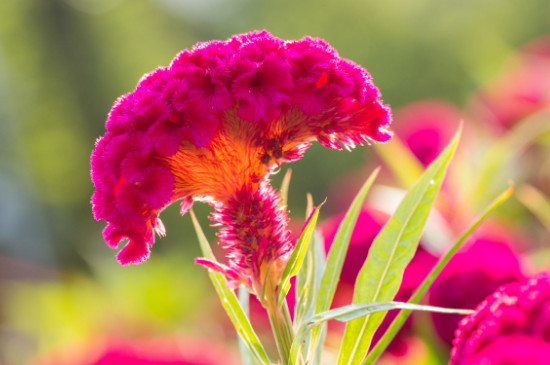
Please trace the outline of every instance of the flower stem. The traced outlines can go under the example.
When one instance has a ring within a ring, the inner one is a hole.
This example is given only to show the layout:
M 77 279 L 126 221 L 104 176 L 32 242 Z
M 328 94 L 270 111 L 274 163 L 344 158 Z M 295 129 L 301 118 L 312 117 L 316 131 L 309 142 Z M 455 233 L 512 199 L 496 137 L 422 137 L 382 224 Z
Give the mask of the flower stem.
M 282 365 L 289 365 L 289 357 L 294 335 L 292 328 L 292 324 L 286 300 L 280 306 L 276 300 L 276 290 L 274 290 L 271 280 L 268 280 L 269 284 L 268 293 L 265 304 L 265 307 L 267 311 L 271 325 Z

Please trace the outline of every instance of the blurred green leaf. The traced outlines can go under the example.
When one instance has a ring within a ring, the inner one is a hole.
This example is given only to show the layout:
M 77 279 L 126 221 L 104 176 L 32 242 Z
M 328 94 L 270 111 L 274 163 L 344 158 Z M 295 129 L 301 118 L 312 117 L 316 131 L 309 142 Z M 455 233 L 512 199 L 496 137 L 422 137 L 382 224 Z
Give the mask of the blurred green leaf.
M 513 194 L 513 187 L 510 187 L 498 196 L 484 211 L 479 218 L 478 218 L 440 259 L 411 297 L 409 303 L 414 304 L 419 302 L 423 295 L 424 295 L 448 262 L 469 236 L 482 222 L 486 217 L 508 199 Z M 363 364 L 373 364 L 377 359 L 381 355 L 403 325 L 410 314 L 410 310 L 402 310 L 396 317 L 386 331 L 381 339 L 377 343 L 368 355 Z
M 410 149 L 405 146 L 398 136 L 394 135 L 388 143 L 381 145 L 375 143 L 374 148 L 377 153 L 383 160 L 400 182 L 404 188 L 409 189 L 416 182 L 423 172 L 423 166 L 413 154 Z
M 505 167 L 514 157 L 518 157 L 528 146 L 532 144 L 545 134 L 550 132 L 550 108 L 547 108 L 531 115 L 519 123 L 503 137 L 495 142 L 491 146 L 485 153 L 481 154 L 482 158 L 480 162 L 480 166 L 475 173 L 472 187 L 472 191 L 469 195 L 476 204 L 484 203 L 492 190 L 499 187 L 499 173 L 503 172 Z
M 280 196 L 281 202 L 280 206 L 286 209 L 286 208 L 288 204 L 288 195 L 290 180 L 291 180 L 292 170 L 288 169 L 285 174 L 282 181 L 280 191 Z
M 419 240 L 436 195 L 442 182 L 449 163 L 457 146 L 461 132 L 461 127 L 451 141 L 438 157 L 430 165 L 422 176 L 404 198 L 395 212 L 382 229 L 373 242 L 366 260 L 357 278 L 354 293 L 353 303 L 363 303 L 392 300 L 399 289 L 404 271 L 416 251 Z M 366 355 L 374 333 L 384 317 L 385 313 L 379 313 L 349 322 L 346 327 L 340 351 L 338 364 L 358 364 Z
M 208 269 L 209 275 L 223 306 L 231 320 L 237 332 L 250 352 L 252 353 L 259 364 L 269 365 L 270 361 L 265 350 L 260 342 L 249 321 L 235 294 L 228 288 L 226 278 L 221 274 Z M 216 260 L 197 219 L 192 210 L 189 211 L 199 240 L 200 246 L 204 256 L 210 260 Z
M 544 224 L 546 228 L 550 231 L 550 199 L 537 189 L 530 185 L 524 184 L 519 188 L 518 193 L 518 198 L 522 204 L 523 204 Z

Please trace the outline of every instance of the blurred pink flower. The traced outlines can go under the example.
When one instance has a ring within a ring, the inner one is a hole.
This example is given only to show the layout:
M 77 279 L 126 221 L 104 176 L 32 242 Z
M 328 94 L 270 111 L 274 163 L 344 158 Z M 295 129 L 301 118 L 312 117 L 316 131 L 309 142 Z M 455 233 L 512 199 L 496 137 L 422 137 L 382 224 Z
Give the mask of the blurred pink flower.
M 477 306 L 476 312 L 468 316 L 461 321 L 454 340 L 450 364 L 455 365 L 467 364 L 516 365 L 526 364 L 537 365 L 548 364 L 550 351 L 550 274 L 542 273 L 522 283 L 513 283 L 503 286 Z
M 395 113 L 394 121 L 395 121 L 394 129 L 397 136 L 406 144 L 421 163 L 426 166 L 434 160 L 452 137 L 456 131 L 462 118 L 461 113 L 453 104 L 442 100 L 433 99 L 415 102 L 408 104 L 398 109 Z
M 510 128 L 519 120 L 549 105 L 550 99 L 550 36 L 546 35 L 530 42 L 517 50 L 505 71 L 495 79 L 480 88 L 470 103 L 470 111 L 477 118 L 501 128 Z
M 487 296 L 503 284 L 522 280 L 524 275 L 519 254 L 512 248 L 508 239 L 497 233 L 486 232 L 477 236 L 472 237 L 460 251 L 456 253 L 443 270 L 430 289 L 429 304 L 442 307 L 465 309 L 473 309 Z M 464 316 L 454 314 L 432 313 L 435 329 L 442 341 L 450 346 L 459 322 Z
M 253 290 L 260 286 L 268 266 L 276 274 L 286 260 L 292 247 L 287 226 L 287 212 L 279 207 L 278 193 L 269 186 L 269 175 L 282 163 L 298 160 L 314 140 L 332 149 L 351 149 L 357 144 L 388 141 L 392 133 L 386 130 L 391 120 L 390 108 L 381 102 L 379 92 L 366 70 L 350 61 L 342 58 L 324 40 L 307 37 L 297 41 L 284 41 L 263 30 L 234 36 L 226 41 L 201 42 L 191 49 L 182 51 L 168 67 L 162 67 L 142 77 L 134 91 L 119 98 L 115 103 L 106 122 L 107 133 L 97 141 L 91 158 L 92 178 L 96 189 L 92 199 L 94 217 L 108 222 L 103 235 L 109 246 L 116 248 L 123 239 L 127 241 L 117 257 L 122 264 L 139 263 L 147 259 L 156 234 L 163 235 L 165 230 L 158 216 L 171 203 L 181 200 L 181 211 L 185 214 L 196 198 L 208 202 L 216 209 L 211 218 L 221 226 L 220 241 L 229 251 L 229 266 L 199 259 L 199 263 L 225 274 L 233 285 L 244 284 Z
M 371 245 L 373 241 L 389 217 L 385 214 L 370 208 L 364 208 L 359 215 L 344 262 L 342 272 L 333 303 L 333 308 L 351 304 L 353 295 L 353 290 L 357 276 L 366 258 Z M 399 301 L 408 301 L 415 290 L 436 262 L 438 259 L 420 246 L 405 271 L 400 288 L 394 300 Z M 401 356 L 406 354 L 408 350 L 407 337 L 412 335 L 412 323 L 410 318 L 388 348 L 388 352 L 394 355 Z M 325 240 L 325 248 L 328 253 L 343 215 L 337 215 L 324 222 L 320 228 Z M 389 311 L 374 337 L 374 344 L 378 341 L 397 314 L 397 311 Z
M 216 365 L 220 364 L 235 365 L 239 364 L 238 359 L 233 352 L 221 344 L 209 341 L 195 339 L 173 338 L 132 340 L 119 338 L 107 338 L 80 344 L 76 344 L 45 355 L 35 359 L 28 365 L 162 365 Z

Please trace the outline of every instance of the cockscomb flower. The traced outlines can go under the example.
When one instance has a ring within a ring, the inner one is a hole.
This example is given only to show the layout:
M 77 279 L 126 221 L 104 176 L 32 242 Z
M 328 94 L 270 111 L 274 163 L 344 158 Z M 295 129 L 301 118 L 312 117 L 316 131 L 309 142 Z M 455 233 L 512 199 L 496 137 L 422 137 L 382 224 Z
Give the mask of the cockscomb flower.
M 450 365 L 471 364 L 547 364 L 550 351 L 550 275 L 546 273 L 541 273 L 525 282 L 508 284 L 502 287 L 483 301 L 476 309 L 475 313 L 468 316 L 461 321 L 452 347 Z
M 228 248 L 229 266 L 199 260 L 207 266 L 224 272 L 233 282 L 253 286 L 261 271 L 285 261 L 293 246 L 288 234 L 286 210 L 279 208 L 279 195 L 269 185 L 269 175 L 283 163 L 300 159 L 313 140 L 333 149 L 350 149 L 357 144 L 387 141 L 392 135 L 387 129 L 391 119 L 389 106 L 382 104 L 379 93 L 366 70 L 342 57 L 323 40 L 308 37 L 295 41 L 284 41 L 262 30 L 234 36 L 228 40 L 200 43 L 178 54 L 168 67 L 162 67 L 142 77 L 134 91 L 119 98 L 115 103 L 106 121 L 106 134 L 97 141 L 91 158 L 92 178 L 96 189 L 92 198 L 94 217 L 108 222 L 103 235 L 109 246 L 116 248 L 123 239 L 127 241 L 117 257 L 122 264 L 139 263 L 147 259 L 156 234 L 163 235 L 165 231 L 158 217 L 160 212 L 173 202 L 181 201 L 181 212 L 185 213 L 195 200 L 203 200 L 216 207 L 212 219 L 223 226 L 219 235 L 221 244 Z

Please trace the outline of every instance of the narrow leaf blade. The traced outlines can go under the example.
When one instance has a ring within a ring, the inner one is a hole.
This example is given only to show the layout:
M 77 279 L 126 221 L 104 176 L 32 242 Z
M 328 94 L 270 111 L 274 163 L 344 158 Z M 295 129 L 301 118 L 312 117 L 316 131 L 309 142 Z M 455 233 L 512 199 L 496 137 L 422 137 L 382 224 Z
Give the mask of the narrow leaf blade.
M 365 198 L 380 170 L 380 167 L 373 171 L 364 184 L 353 201 L 338 229 L 328 254 L 326 264 L 317 295 L 315 313 L 319 313 L 328 310 L 333 299 L 337 284 L 341 273 L 344 260 L 355 224 L 364 202 Z M 312 332 L 311 349 L 313 353 L 316 347 L 322 345 L 318 343 L 319 330 L 317 326 Z
M 356 280 L 353 303 L 363 303 L 381 301 L 389 301 L 393 299 L 399 288 L 405 268 L 413 257 L 429 213 L 459 139 L 461 132 L 461 127 L 448 145 L 432 163 L 421 177 L 403 199 L 395 212 L 382 229 L 372 244 L 365 262 Z M 338 364 L 358 364 L 366 355 L 376 329 L 383 319 L 385 313 L 376 313 L 347 323 L 340 351 Z
M 479 217 L 461 236 L 440 259 L 411 297 L 409 303 L 414 304 L 419 302 L 448 262 L 474 230 L 482 223 L 485 218 L 503 203 L 512 195 L 514 189 L 511 187 L 507 189 L 496 198 L 492 202 Z M 383 352 L 404 324 L 410 314 L 409 310 L 403 310 L 395 318 L 382 337 L 377 343 L 365 359 L 364 364 L 373 364 Z
M 290 288 L 290 278 L 298 273 L 302 266 L 312 235 L 319 213 L 319 209 L 317 206 L 311 214 L 294 249 L 282 275 L 280 284 L 279 284 L 277 296 L 277 302 L 281 304 L 285 298 Z

